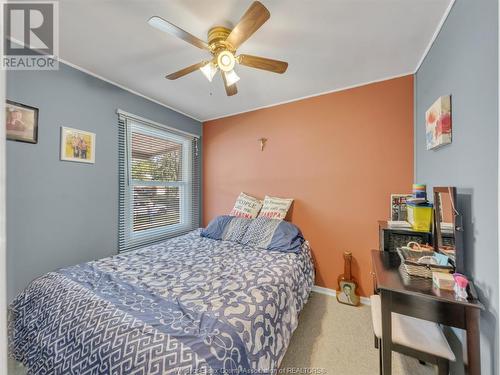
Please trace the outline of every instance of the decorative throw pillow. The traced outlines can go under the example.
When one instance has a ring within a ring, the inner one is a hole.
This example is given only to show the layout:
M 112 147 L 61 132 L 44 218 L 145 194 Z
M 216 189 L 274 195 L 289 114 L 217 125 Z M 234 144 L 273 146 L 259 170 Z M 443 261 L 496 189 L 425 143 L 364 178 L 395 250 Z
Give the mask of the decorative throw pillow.
M 253 220 L 252 220 L 246 232 L 241 241 L 242 244 L 265 249 L 284 252 L 292 252 L 296 253 L 301 251 L 301 247 L 304 241 L 301 231 L 294 224 L 278 219 L 271 219 L 263 217 L 259 217 Z
M 232 217 L 232 220 L 228 224 L 222 236 L 222 240 L 229 241 L 237 242 L 241 242 L 252 220 L 247 218 L 239 217 Z
M 211 221 L 201 232 L 201 236 L 217 240 L 223 240 L 237 242 L 241 242 L 242 239 L 247 230 L 251 221 L 250 219 L 243 218 L 226 215 L 218 216 Z
M 242 192 L 237 199 L 233 209 L 229 215 L 247 218 L 256 218 L 262 206 L 262 201 L 254 197 L 247 195 Z
M 289 209 L 293 201 L 293 199 L 270 197 L 266 195 L 264 201 L 263 206 L 260 212 L 259 217 L 264 217 L 283 220 L 286 216 Z

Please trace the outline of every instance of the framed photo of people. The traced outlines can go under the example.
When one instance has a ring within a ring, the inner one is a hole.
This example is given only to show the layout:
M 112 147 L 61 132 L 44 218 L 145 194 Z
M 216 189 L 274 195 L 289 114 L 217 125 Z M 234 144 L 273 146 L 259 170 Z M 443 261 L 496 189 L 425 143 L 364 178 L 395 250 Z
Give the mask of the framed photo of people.
M 8 140 L 31 143 L 36 144 L 38 140 L 38 109 L 27 105 L 8 100 L 6 102 L 6 135 Z
M 61 127 L 61 147 L 60 154 L 61 160 L 86 163 L 95 163 L 95 133 L 85 131 L 66 127 Z

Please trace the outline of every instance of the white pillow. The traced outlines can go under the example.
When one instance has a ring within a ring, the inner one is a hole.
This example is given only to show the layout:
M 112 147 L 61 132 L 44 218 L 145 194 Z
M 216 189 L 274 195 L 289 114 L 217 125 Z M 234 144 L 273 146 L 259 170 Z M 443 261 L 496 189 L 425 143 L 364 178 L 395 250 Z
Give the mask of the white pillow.
M 259 217 L 264 217 L 283 220 L 286 216 L 289 209 L 293 201 L 293 199 L 282 198 L 265 196 L 263 206 L 259 214 Z
M 235 216 L 247 218 L 252 218 L 250 219 L 256 218 L 262 206 L 262 201 L 254 197 L 247 195 L 242 192 L 237 199 L 233 208 L 230 214 L 231 216 Z

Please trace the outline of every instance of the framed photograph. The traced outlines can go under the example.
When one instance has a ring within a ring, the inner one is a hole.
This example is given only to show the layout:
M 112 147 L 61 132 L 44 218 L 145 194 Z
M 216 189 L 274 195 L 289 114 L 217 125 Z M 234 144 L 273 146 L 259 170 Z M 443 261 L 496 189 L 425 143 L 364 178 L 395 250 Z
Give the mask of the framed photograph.
M 437 99 L 433 104 L 426 112 L 426 148 L 429 150 L 448 144 L 452 143 L 452 129 L 451 106 L 451 95 L 443 96 Z
M 391 194 L 391 221 L 407 221 L 407 210 L 406 203 L 408 199 L 413 196 L 410 194 Z
M 355 294 L 356 286 L 355 282 L 344 281 L 340 281 L 340 290 L 337 294 L 337 300 L 341 303 L 349 305 L 358 306 L 360 302 L 360 297 Z
M 61 127 L 61 160 L 86 163 L 95 163 L 95 133 L 65 127 Z
M 6 131 L 7 139 L 10 140 L 29 143 L 36 144 L 38 139 L 38 108 L 7 100 L 6 105 Z

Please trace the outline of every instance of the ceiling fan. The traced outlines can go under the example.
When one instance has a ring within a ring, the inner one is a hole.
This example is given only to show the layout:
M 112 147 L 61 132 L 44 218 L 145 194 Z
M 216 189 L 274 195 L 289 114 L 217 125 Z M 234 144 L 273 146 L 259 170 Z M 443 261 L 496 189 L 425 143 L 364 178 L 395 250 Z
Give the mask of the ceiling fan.
M 208 43 L 207 43 L 158 16 L 151 17 L 148 22 L 151 26 L 175 36 L 201 49 L 211 52 L 212 58 L 190 66 L 166 76 L 168 80 L 174 80 L 200 69 L 210 83 L 220 68 L 227 95 L 231 96 L 237 94 L 236 82 L 240 79 L 233 68 L 238 64 L 281 74 L 285 72 L 288 66 L 287 62 L 280 61 L 261 57 L 243 54 L 236 56 L 236 50 L 270 18 L 270 14 L 267 8 L 258 1 L 254 1 L 234 28 L 230 29 L 222 26 L 214 26 L 208 32 Z

